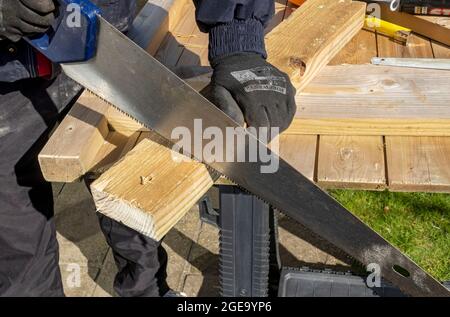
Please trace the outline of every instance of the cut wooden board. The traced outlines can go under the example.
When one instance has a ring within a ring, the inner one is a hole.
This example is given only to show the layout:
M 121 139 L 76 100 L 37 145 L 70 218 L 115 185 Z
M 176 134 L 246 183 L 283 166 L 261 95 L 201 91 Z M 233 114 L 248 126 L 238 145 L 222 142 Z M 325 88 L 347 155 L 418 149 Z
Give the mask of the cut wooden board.
M 343 188 L 359 188 L 380 190 L 386 187 L 384 156 L 383 139 L 381 136 L 376 137 L 366 136 L 329 136 L 325 137 L 321 137 L 319 143 L 318 165 L 317 180 L 319 185 L 324 187 Z
M 112 167 L 91 185 L 92 194 L 98 211 L 107 216 L 126 225 L 151 238 L 158 240 L 162 239 L 167 233 L 204 194 L 214 183 L 214 179 L 204 165 L 182 156 L 151 140 L 144 139 L 117 164 Z
M 387 162 L 389 174 L 389 189 L 395 191 L 421 191 L 450 192 L 450 138 L 434 137 L 392 137 L 386 137 L 386 144 Z
M 103 144 L 109 132 L 106 119 L 104 115 L 109 106 L 105 102 L 88 92 L 84 92 L 60 125 L 55 131 L 50 139 L 41 152 L 38 158 L 43 176 L 47 181 L 62 182 L 73 182 L 86 173 L 106 157 L 109 153 L 98 154 L 98 150 Z
M 297 90 L 302 90 L 317 73 L 360 31 L 364 24 L 366 4 L 361 2 L 346 0 L 339 1 L 333 0 L 309 0 L 299 8 L 269 34 L 266 38 L 266 44 L 268 55 L 268 61 L 275 65 L 288 74 Z
M 96 165 L 92 167 L 89 171 L 95 171 L 96 174 L 100 174 L 104 172 L 121 158 L 132 149 L 133 149 L 136 144 L 138 139 L 141 134 L 140 132 L 136 132 L 132 135 L 125 135 L 119 132 L 114 131 L 109 133 L 99 151 L 93 162 L 95 162 Z

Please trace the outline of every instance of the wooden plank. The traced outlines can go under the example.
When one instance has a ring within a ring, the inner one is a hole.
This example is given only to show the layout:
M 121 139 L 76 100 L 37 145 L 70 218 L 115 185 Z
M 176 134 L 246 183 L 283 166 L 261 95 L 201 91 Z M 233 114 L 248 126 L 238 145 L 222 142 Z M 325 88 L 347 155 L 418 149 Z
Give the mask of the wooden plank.
M 111 110 L 111 106 L 107 105 L 100 99 L 86 92 L 82 95 L 82 99 L 75 103 L 69 115 L 64 119 L 51 138 L 48 144 L 40 153 L 39 160 L 43 175 L 48 181 L 61 182 L 73 182 L 95 167 L 99 165 L 104 158 L 102 155 L 111 151 L 110 143 L 104 141 L 108 133 L 107 119 L 108 114 L 118 114 Z M 172 0 L 149 0 L 135 21 L 132 28 L 134 36 L 146 33 L 139 41 L 149 46 L 154 45 L 159 45 L 161 38 L 159 34 L 164 27 L 159 24 L 163 20 L 167 21 L 167 9 L 170 12 Z M 137 130 L 125 132 L 129 136 L 133 135 Z M 164 15 L 161 19 L 157 19 L 158 14 Z M 166 24 L 170 26 L 171 22 Z M 179 8 L 178 4 L 175 8 Z
M 295 120 L 284 134 L 289 135 L 313 134 L 330 135 L 397 135 L 450 136 L 450 95 L 441 93 L 450 85 L 450 72 L 445 71 L 376 66 L 370 65 L 339 65 L 337 66 L 327 66 L 297 97 L 298 108 Z M 124 134 L 132 134 L 137 131 L 148 131 L 134 120 L 112 107 L 105 114 L 111 128 Z M 210 80 L 210 73 L 186 81 L 196 89 L 202 89 Z
M 445 45 L 435 41 L 431 41 L 432 44 L 433 54 L 435 58 L 450 58 L 450 46 Z M 450 18 L 448 17 L 421 17 L 428 20 L 434 23 L 444 27 L 448 29 L 450 29 Z
M 441 44 L 433 41 L 432 44 L 433 53 L 435 58 L 449 58 L 450 60 L 450 47 Z
M 132 135 L 125 135 L 119 132 L 113 132 L 109 132 L 109 133 L 104 142 L 93 161 L 96 164 L 88 170 L 98 175 L 105 171 L 120 159 L 133 148 L 136 144 L 138 139 L 141 134 L 140 132 L 136 132 Z
M 389 188 L 393 191 L 419 191 L 450 192 L 450 138 L 434 137 L 386 137 L 386 144 L 387 162 L 389 173 Z
M 117 164 L 112 167 L 90 186 L 98 210 L 105 215 L 130 227 L 145 235 L 157 240 L 162 239 L 167 233 L 204 194 L 214 183 L 213 179 L 204 164 L 192 161 L 184 157 L 184 162 L 180 155 L 155 142 L 144 139 Z M 178 156 L 180 160 L 173 159 Z
M 298 108 L 295 120 L 286 133 L 291 134 L 372 135 L 411 135 L 434 136 L 450 136 L 450 95 L 441 92 L 447 91 L 450 84 L 450 72 L 438 70 L 416 69 L 397 67 L 387 67 L 368 65 L 341 65 L 326 67 L 297 97 Z M 394 56 L 398 54 L 404 55 L 409 53 L 402 51 L 396 52 L 397 48 L 387 48 L 383 45 L 381 52 L 387 55 Z M 428 44 L 428 49 L 422 46 L 417 46 L 426 54 L 432 54 Z
M 311 84 L 303 91 L 306 98 L 311 93 L 321 100 L 319 108 L 323 107 L 328 109 L 312 109 L 307 100 L 299 100 L 300 111 L 304 117 L 314 118 L 318 119 L 319 111 L 322 118 L 329 118 L 333 116 L 333 120 L 323 121 L 323 126 L 328 132 L 331 126 L 337 129 L 329 136 L 321 128 L 318 148 L 317 171 L 317 182 L 324 187 L 370 189 L 383 189 L 386 185 L 384 162 L 384 153 L 383 138 L 379 136 L 368 136 L 363 134 L 347 121 L 345 125 L 347 129 L 342 129 L 342 124 L 345 120 L 354 117 L 354 112 L 359 110 L 372 100 L 371 92 L 384 94 L 384 89 L 379 87 L 383 80 L 378 77 L 386 72 L 368 65 L 346 65 L 342 66 L 329 66 L 321 72 L 320 79 L 315 78 Z M 330 65 L 369 63 L 372 57 L 377 56 L 377 49 L 376 34 L 362 29 L 331 62 Z M 364 98 L 356 105 L 350 103 L 360 95 L 364 93 Z M 329 89 L 328 76 L 334 77 L 333 88 Z M 331 100 L 324 100 L 320 96 L 325 93 L 330 94 Z M 373 71 L 377 74 L 366 81 L 365 76 Z M 348 131 L 353 136 L 335 136 L 342 134 L 342 130 Z M 347 99 L 342 97 L 347 93 L 352 96 Z M 380 104 L 377 101 L 374 106 L 377 111 Z M 367 112 L 362 111 L 360 116 L 365 117 Z M 312 110 L 316 115 L 307 114 Z M 386 101 L 390 102 L 390 98 L 386 97 Z M 311 128 L 311 124 L 304 125 Z M 349 81 L 354 84 L 349 85 Z
M 386 184 L 384 157 L 383 140 L 382 136 L 375 137 L 369 136 L 328 136 L 320 138 L 318 161 L 318 184 L 323 187 L 344 188 L 369 189 L 373 189 L 377 190 L 384 189 Z
M 365 3 L 346 0 L 339 1 L 331 0 L 309 0 L 293 13 L 266 37 L 266 43 L 268 55 L 268 61 L 277 66 L 289 75 L 295 87 L 299 90 L 303 89 L 309 82 L 363 27 L 366 7 Z
M 109 131 L 104 113 L 110 106 L 100 99 L 88 92 L 84 92 L 60 125 L 59 125 L 48 142 L 42 150 L 38 158 L 43 176 L 47 181 L 62 182 L 73 182 L 83 175 L 96 165 L 95 158 Z
M 168 67 L 175 67 L 184 51 L 186 48 L 186 44 L 189 43 L 193 36 L 193 32 L 197 27 L 195 20 L 195 9 L 192 5 L 192 2 L 187 2 L 184 7 L 184 13 L 179 17 L 179 21 L 171 31 L 167 34 L 165 39 L 161 44 L 155 56 L 161 63 Z
M 359 31 L 355 37 L 353 37 L 351 41 L 330 61 L 329 65 L 352 64 L 363 64 L 370 63 L 372 57 L 377 57 L 376 33 L 372 32 L 364 29 Z M 320 73 L 325 73 L 328 71 L 324 70 Z
M 412 34 L 409 38 L 407 45 L 402 45 L 394 42 L 388 37 L 381 35 L 377 35 L 379 57 L 393 57 L 416 58 L 427 57 L 432 58 L 433 56 L 430 40 L 418 35 Z
M 298 171 L 311 180 L 314 181 L 316 160 L 317 140 L 317 135 L 282 135 L 279 139 L 279 155 L 288 163 Z

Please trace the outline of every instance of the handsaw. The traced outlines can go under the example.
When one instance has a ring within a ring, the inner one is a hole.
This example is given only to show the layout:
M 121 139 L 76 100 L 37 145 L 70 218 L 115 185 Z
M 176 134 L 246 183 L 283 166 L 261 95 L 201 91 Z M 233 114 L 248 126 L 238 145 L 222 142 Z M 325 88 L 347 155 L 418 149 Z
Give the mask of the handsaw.
M 201 119 L 204 128 L 213 127 L 220 129 L 225 136 L 227 128 L 239 128 L 239 125 L 155 59 L 115 28 L 99 15 L 100 11 L 87 0 L 60 0 L 60 15 L 54 27 L 45 35 L 27 39 L 31 44 L 55 62 L 60 62 L 63 70 L 70 77 L 104 100 L 172 143 L 172 133 L 175 128 L 182 127 L 194 131 L 195 121 Z M 219 173 L 311 230 L 334 245 L 334 246 L 366 266 L 373 263 L 380 267 L 381 277 L 391 282 L 405 293 L 414 296 L 450 296 L 448 290 L 405 255 L 366 225 L 308 179 L 271 151 L 252 134 L 242 128 L 246 143 L 239 146 L 248 153 L 251 144 L 258 144 L 279 161 L 279 169 L 273 173 L 261 173 L 261 168 L 264 164 L 261 160 L 242 162 L 204 162 L 210 169 Z M 81 27 L 75 28 L 65 24 L 67 17 L 74 11 L 67 11 L 74 5 L 78 5 L 82 14 Z M 201 161 L 204 158 L 191 152 L 192 157 Z M 202 140 L 202 148 L 207 144 L 208 140 Z

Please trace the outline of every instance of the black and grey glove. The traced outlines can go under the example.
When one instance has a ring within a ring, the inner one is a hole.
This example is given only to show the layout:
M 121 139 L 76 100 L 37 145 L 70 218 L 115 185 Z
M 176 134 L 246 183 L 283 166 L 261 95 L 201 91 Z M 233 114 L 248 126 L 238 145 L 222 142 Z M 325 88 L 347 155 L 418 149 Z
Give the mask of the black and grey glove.
M 242 126 L 246 123 L 250 127 L 258 128 L 263 127 L 271 128 L 278 127 L 281 132 L 287 129 L 292 121 L 296 111 L 295 96 L 296 92 L 288 76 L 266 61 L 261 55 L 254 53 L 237 53 L 232 55 L 215 59 L 212 64 L 214 70 L 211 84 L 203 91 L 204 95 L 220 109 Z
M 0 0 L 0 37 L 4 39 L 8 39 L 15 42 L 19 41 L 23 36 L 45 32 L 50 27 L 54 19 L 55 4 L 54 4 L 53 0 Z

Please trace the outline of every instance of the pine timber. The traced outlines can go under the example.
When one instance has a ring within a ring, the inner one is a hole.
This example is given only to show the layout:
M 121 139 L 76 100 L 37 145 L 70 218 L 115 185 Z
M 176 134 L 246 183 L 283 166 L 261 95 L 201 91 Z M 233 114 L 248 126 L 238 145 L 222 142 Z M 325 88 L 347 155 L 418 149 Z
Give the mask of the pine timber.
M 390 136 L 386 138 L 386 148 L 389 176 L 389 186 L 392 191 L 416 191 L 439 192 L 450 192 L 450 138 L 436 137 L 400 137 Z
M 339 1 L 331 0 L 309 0 L 299 8 L 285 20 L 268 34 L 266 38 L 266 43 L 268 55 L 268 61 L 275 65 L 288 74 L 297 90 L 302 90 L 360 30 L 363 26 L 365 17 L 366 4 L 361 2 L 346 0 Z
M 188 161 L 183 161 L 180 155 L 155 142 L 145 138 L 117 164 L 112 167 L 91 185 L 92 194 L 98 211 L 115 220 L 125 224 L 143 234 L 156 240 L 162 239 L 167 233 L 204 194 L 214 183 L 214 178 L 203 164 L 183 158 Z M 180 157 L 180 162 L 175 161 L 174 156 Z
M 351 135 L 397 135 L 450 136 L 450 95 L 442 92 L 447 91 L 450 84 L 450 72 L 442 70 L 416 69 L 403 67 L 394 67 L 367 65 L 340 65 L 326 67 L 297 97 L 298 108 L 295 121 L 286 133 L 292 134 Z M 431 54 L 431 47 L 421 47 L 417 50 L 424 50 L 426 54 Z M 396 55 L 397 51 L 390 54 Z
M 322 136 L 320 139 L 318 166 L 318 184 L 323 187 L 342 188 L 367 189 L 380 190 L 386 187 L 383 140 L 382 136 Z
M 322 130 L 320 134 L 317 158 L 317 183 L 323 187 L 346 188 L 382 189 L 386 186 L 383 139 L 381 136 L 369 136 L 361 135 L 361 130 L 354 127 L 348 131 L 353 131 L 356 135 L 339 136 L 344 128 L 340 127 L 339 132 L 334 135 L 329 135 Z M 325 77 L 316 83 L 316 79 L 307 87 L 320 94 L 323 90 L 330 92 L 328 85 L 322 86 L 322 83 L 328 83 L 327 76 L 337 75 L 333 84 L 331 91 L 340 102 L 330 102 L 323 100 L 318 104 L 325 109 L 318 110 L 310 108 L 311 105 L 306 99 L 299 109 L 307 118 L 309 110 L 321 112 L 323 118 L 339 113 L 338 118 L 324 124 L 323 127 L 335 125 L 339 117 L 344 120 L 352 117 L 354 113 L 365 106 L 371 99 L 365 97 L 372 90 L 383 95 L 385 90 L 381 84 L 383 80 L 376 76 L 365 82 L 364 77 L 372 71 L 378 71 L 378 75 L 383 73 L 369 65 L 348 65 L 352 64 L 368 64 L 372 57 L 377 55 L 376 33 L 369 31 L 363 30 L 349 42 L 332 61 L 326 70 L 321 73 Z M 356 105 L 352 105 L 347 108 L 347 103 L 356 98 L 358 94 L 360 102 Z M 346 93 L 349 90 L 352 97 L 341 99 Z M 378 110 L 378 105 L 374 104 L 374 111 Z M 348 80 L 357 86 L 348 85 Z M 343 110 L 339 105 L 344 106 L 348 111 Z M 347 121 L 344 126 L 352 125 Z M 357 74 L 351 72 L 358 69 Z M 389 102 L 389 97 L 386 97 L 385 101 Z M 364 109 L 360 114 L 365 115 Z M 344 79 L 342 74 L 346 74 Z M 360 98 L 363 93 L 364 98 Z M 389 92 L 390 85 L 387 90 Z
M 395 191 L 418 191 L 422 190 L 442 192 L 448 192 L 450 187 L 450 167 L 449 160 L 450 148 L 449 137 L 437 137 L 397 136 L 385 135 L 386 151 L 386 159 L 388 183 L 390 190 Z M 433 49 L 430 40 L 422 37 L 413 35 L 412 39 L 407 46 L 399 46 L 398 44 L 391 42 L 380 36 L 378 38 L 378 50 L 381 57 L 402 57 L 433 58 Z
M 84 92 L 81 96 L 60 125 L 55 131 L 41 152 L 38 159 L 40 164 L 41 170 L 46 180 L 58 182 L 73 182 L 86 173 L 94 166 L 103 161 L 109 153 L 97 153 L 104 143 L 109 131 L 106 119 L 104 115 L 109 106 L 105 102 L 88 92 Z
M 177 169 L 186 168 L 170 160 L 170 150 L 156 146 L 151 146 L 150 142 L 144 140 L 132 151 L 99 178 L 91 186 L 97 209 L 104 214 L 142 233 L 158 239 L 162 237 L 189 209 L 199 198 L 206 193 L 218 177 L 218 174 L 212 178 L 204 165 L 194 162 L 187 175 Z M 354 4 L 347 1 L 343 2 L 343 6 L 335 6 L 335 1 L 311 0 L 313 6 L 309 8 L 319 10 L 318 14 L 328 13 L 322 17 L 328 19 L 328 23 L 332 24 L 343 34 L 338 34 L 334 32 L 322 34 L 314 33 L 314 37 L 307 36 L 310 29 L 302 31 L 303 39 L 299 37 L 298 41 L 290 41 L 283 44 L 283 58 L 276 59 L 276 51 L 271 51 L 275 58 L 271 61 L 277 66 L 284 61 L 284 56 L 294 52 L 299 49 L 302 53 L 301 58 L 308 64 L 308 71 L 302 78 L 296 77 L 302 84 L 298 86 L 299 90 L 303 89 L 305 84 L 311 80 L 334 56 L 338 51 L 336 47 L 337 43 L 331 37 L 339 37 L 339 44 L 348 42 L 356 31 L 362 28 L 365 11 L 365 5 L 361 3 Z M 284 137 L 280 154 L 286 153 L 293 156 L 287 159 L 295 167 L 308 172 L 307 177 L 314 178 L 314 170 L 317 136 L 302 136 L 289 143 Z M 162 176 L 169 185 L 173 182 L 177 184 L 176 189 L 170 187 L 161 190 L 142 193 L 143 189 L 153 186 L 157 188 L 162 185 L 149 183 L 142 184 L 137 181 L 139 175 L 157 173 L 156 168 L 171 169 L 169 173 Z M 299 9 L 288 20 L 295 24 L 282 23 L 269 34 L 266 44 L 270 55 L 271 48 L 281 45 L 275 37 L 270 38 L 272 33 L 279 34 L 282 40 L 283 29 L 289 29 L 302 21 L 297 17 L 308 18 L 304 10 Z M 205 46 L 189 46 L 189 44 L 198 44 L 199 32 L 194 30 L 192 40 L 186 45 L 186 49 L 193 49 L 200 57 L 205 51 Z M 197 63 L 196 59 L 190 59 L 185 50 L 181 55 L 177 65 L 185 63 Z M 301 161 L 295 155 L 294 149 L 301 151 L 304 149 L 313 154 Z M 168 213 L 173 216 L 160 218 L 153 215 L 157 212 Z M 152 156 L 156 161 L 164 157 L 159 165 L 151 165 Z M 323 22 L 316 22 L 316 29 L 323 29 Z M 167 204 L 171 209 L 157 211 Z M 303 50 L 301 48 L 314 46 L 314 49 Z M 155 199 L 164 203 L 155 206 Z M 157 156 L 150 152 L 159 149 Z M 318 20 L 308 19 L 308 24 Z M 185 199 L 193 204 L 184 204 Z M 293 142 L 296 147 L 290 148 Z M 295 73 L 290 73 L 295 79 Z M 295 54 L 292 58 L 299 58 Z M 327 10 L 322 10 L 324 5 Z M 283 144 L 289 144 L 289 148 Z M 146 148 L 143 144 L 149 144 Z M 336 17 L 337 23 L 333 22 Z M 175 190 L 177 195 L 173 196 Z

